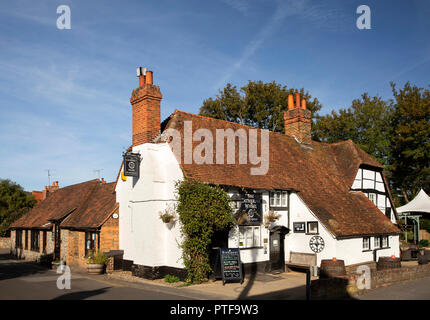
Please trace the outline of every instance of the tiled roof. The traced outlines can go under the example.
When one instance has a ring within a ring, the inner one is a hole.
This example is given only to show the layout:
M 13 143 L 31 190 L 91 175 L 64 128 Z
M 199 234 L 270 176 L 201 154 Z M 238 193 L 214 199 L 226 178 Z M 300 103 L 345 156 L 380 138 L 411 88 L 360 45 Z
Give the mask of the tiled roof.
M 60 221 L 66 217 L 68 219 L 75 214 L 79 214 L 82 218 L 82 222 L 76 224 L 77 226 L 90 228 L 98 224 L 105 213 L 105 209 L 113 204 L 112 211 L 115 204 L 115 195 L 112 191 L 112 184 L 103 184 L 97 179 L 61 188 L 49 194 L 46 199 L 41 202 L 26 214 L 11 225 L 11 229 L 18 228 L 32 228 L 51 229 L 53 221 Z M 90 210 L 91 206 L 95 210 Z M 100 200 L 96 199 L 100 196 Z
M 67 217 L 61 224 L 61 228 L 72 228 L 81 229 L 92 228 L 92 229 L 100 227 L 111 214 L 112 214 L 116 207 L 116 198 L 114 189 L 115 183 L 100 184 L 100 182 L 92 193 L 80 207 L 80 208 Z
M 383 214 L 360 192 L 353 192 L 349 191 L 357 171 L 360 165 L 367 165 L 382 170 L 382 166 L 371 157 L 359 148 L 350 140 L 333 144 L 326 144 L 313 141 L 310 148 L 299 144 L 293 137 L 278 133 L 269 132 L 269 169 L 266 175 L 250 175 L 250 169 L 256 166 L 249 163 L 245 164 L 238 164 L 238 147 L 236 147 L 236 164 L 226 164 L 226 148 L 224 164 L 184 164 L 184 147 L 181 151 L 180 163 L 186 177 L 212 184 L 244 187 L 249 188 L 270 190 L 275 189 L 290 189 L 297 190 L 300 197 L 331 233 L 338 238 L 377 234 L 394 234 L 399 232 L 398 228 Z M 192 131 L 203 128 L 211 131 L 215 141 L 216 129 L 225 129 L 230 128 L 234 130 L 241 128 L 248 130 L 254 128 L 226 121 L 192 114 L 176 110 L 170 117 L 163 122 L 162 129 L 174 128 L 179 131 L 184 140 L 184 121 L 192 121 Z M 214 146 L 213 155 L 214 163 L 216 158 L 216 151 Z M 260 151 L 260 137 L 257 144 Z M 194 147 L 201 142 L 193 142 Z

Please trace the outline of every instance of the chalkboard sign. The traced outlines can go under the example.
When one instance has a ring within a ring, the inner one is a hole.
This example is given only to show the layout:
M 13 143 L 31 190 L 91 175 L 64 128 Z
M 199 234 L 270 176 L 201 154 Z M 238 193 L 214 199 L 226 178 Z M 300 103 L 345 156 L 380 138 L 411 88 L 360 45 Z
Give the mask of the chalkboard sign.
M 220 248 L 221 264 L 221 270 L 223 285 L 228 281 L 240 281 L 240 283 L 243 283 L 243 279 L 242 268 L 240 257 L 240 252 L 238 248 Z

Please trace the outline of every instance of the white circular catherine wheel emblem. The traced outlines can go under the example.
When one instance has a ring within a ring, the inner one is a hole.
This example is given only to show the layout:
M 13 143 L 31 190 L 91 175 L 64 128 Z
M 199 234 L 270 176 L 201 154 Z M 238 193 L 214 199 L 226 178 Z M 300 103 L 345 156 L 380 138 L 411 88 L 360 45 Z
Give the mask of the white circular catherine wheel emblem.
M 325 244 L 323 238 L 320 236 L 313 236 L 310 240 L 309 245 L 312 251 L 316 253 L 320 253 L 324 248 Z
M 116 213 L 115 213 L 111 216 L 115 219 L 119 218 L 118 217 L 118 214 Z
M 130 162 L 129 161 L 128 166 L 130 169 L 134 169 L 135 167 L 135 163 L 134 162 Z

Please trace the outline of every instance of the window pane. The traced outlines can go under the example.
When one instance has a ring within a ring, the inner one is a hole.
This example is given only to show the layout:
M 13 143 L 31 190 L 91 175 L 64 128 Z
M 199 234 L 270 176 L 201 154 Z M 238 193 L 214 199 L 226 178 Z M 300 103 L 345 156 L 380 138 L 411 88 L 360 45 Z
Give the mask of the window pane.
M 374 246 L 375 248 L 379 248 L 380 246 L 380 239 L 379 237 L 375 237 L 374 240 Z
M 389 237 L 386 236 L 382 237 L 382 247 L 388 247 L 388 238 Z
M 244 247 L 245 245 L 245 237 L 246 229 L 242 227 L 239 227 L 239 247 Z
M 272 192 L 270 192 L 270 206 L 274 206 L 274 193 Z
M 260 246 L 260 227 L 254 227 L 254 239 L 253 246 L 256 247 Z
M 252 227 L 246 227 L 246 243 L 245 247 L 252 247 L 253 243 L 253 232 Z
M 282 195 L 282 206 L 285 207 L 287 206 L 287 192 L 283 192 Z
M 368 249 L 370 248 L 370 238 L 363 238 L 363 249 L 367 250 Z
M 275 202 L 276 206 L 280 206 L 281 202 L 280 204 L 280 192 L 276 192 L 276 204 Z

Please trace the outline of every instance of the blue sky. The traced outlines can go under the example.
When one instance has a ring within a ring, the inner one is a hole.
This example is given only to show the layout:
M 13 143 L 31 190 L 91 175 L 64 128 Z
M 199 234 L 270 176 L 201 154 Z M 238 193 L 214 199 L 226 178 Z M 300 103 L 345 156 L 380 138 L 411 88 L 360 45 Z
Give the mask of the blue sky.
M 115 179 L 120 165 L 122 152 L 131 144 L 131 107 L 129 101 L 132 89 L 138 86 L 135 70 L 138 65 L 154 70 L 154 83 L 159 85 L 163 94 L 161 115 L 163 120 L 176 108 L 197 114 L 204 99 L 214 96 L 228 82 L 242 87 L 249 80 L 275 81 L 290 87 L 304 87 L 323 104 L 322 114 L 350 106 L 351 102 L 365 92 L 391 99 L 390 80 L 400 85 L 407 81 L 422 87 L 429 86 L 430 62 L 430 2 L 426 0 L 398 1 L 312 0 L 225 0 L 199 1 L 195 0 L 121 1 L 23 1 L 1 1 L 0 8 L 0 105 L 1 125 L 0 178 L 8 178 L 20 184 L 27 190 L 41 190 L 48 182 L 46 168 L 51 170 L 51 181 L 58 180 L 61 187 L 99 177 L 94 169 L 102 169 L 101 175 L 110 182 Z M 367 4 L 371 10 L 371 30 L 360 30 L 356 28 L 357 6 Z M 68 5 L 71 10 L 71 30 L 59 30 L 56 26 L 58 5 Z

